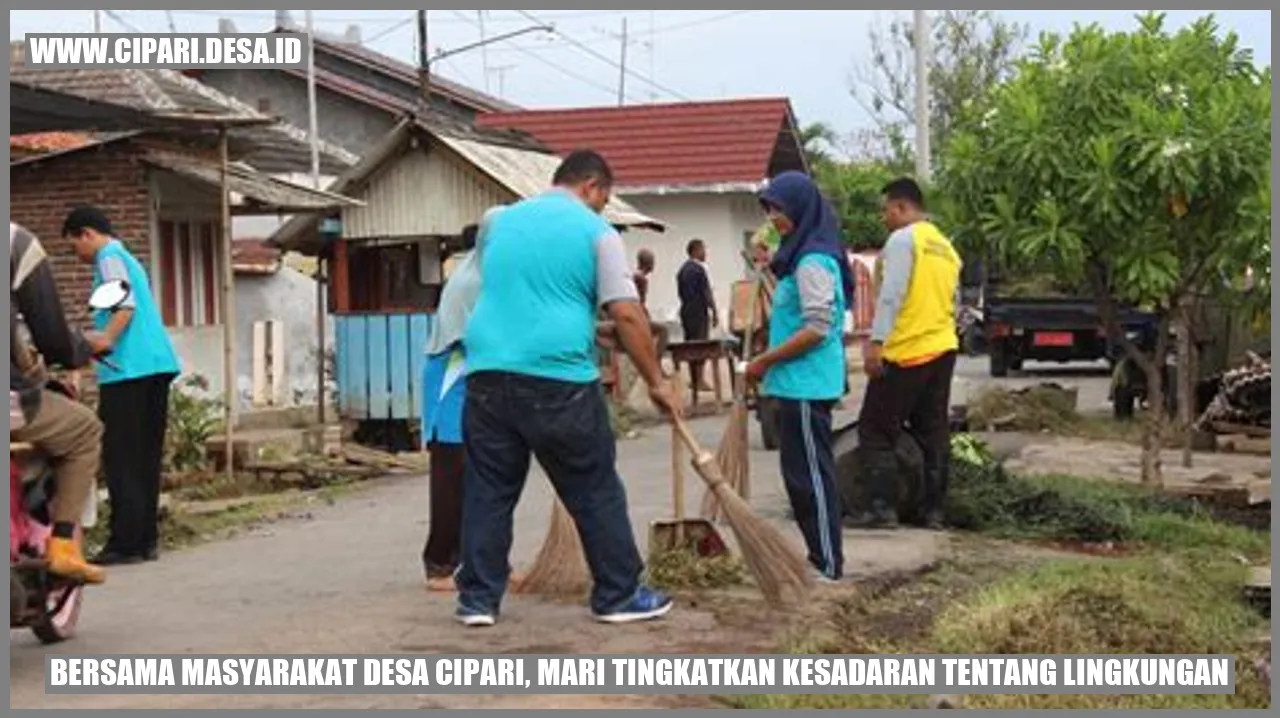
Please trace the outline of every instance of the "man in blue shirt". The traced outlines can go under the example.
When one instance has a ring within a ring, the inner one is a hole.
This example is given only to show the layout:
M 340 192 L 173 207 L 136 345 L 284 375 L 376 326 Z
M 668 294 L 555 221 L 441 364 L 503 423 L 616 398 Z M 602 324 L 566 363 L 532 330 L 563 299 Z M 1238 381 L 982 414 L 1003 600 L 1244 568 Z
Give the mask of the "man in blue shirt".
M 615 324 L 618 339 L 649 387 L 652 401 L 667 412 L 678 410 L 678 399 L 661 375 L 646 313 L 639 301 L 620 237 L 600 215 L 611 194 L 613 176 L 604 158 L 588 150 L 571 153 L 554 173 L 552 190 L 509 206 L 491 218 L 481 259 L 482 288 L 465 333 L 468 367 L 464 429 L 466 457 L 461 566 L 456 579 L 459 593 L 457 619 L 468 626 L 493 626 L 509 579 L 513 513 L 525 483 L 531 456 L 536 457 L 577 526 L 594 581 L 590 605 L 598 621 L 619 623 L 656 618 L 670 610 L 670 598 L 641 584 L 642 561 L 633 536 L 624 487 L 615 467 L 616 449 L 596 359 L 596 315 L 602 306 Z
M 108 362 L 97 364 L 97 376 L 100 387 L 99 414 L 104 426 L 102 461 L 107 480 L 110 506 L 110 534 L 105 548 L 93 562 L 104 565 L 131 563 L 156 559 L 158 540 L 158 507 L 170 385 L 180 371 L 180 364 L 151 291 L 146 271 L 114 235 L 109 218 L 97 207 L 84 206 L 73 209 L 64 222 L 62 235 L 71 239 L 77 258 L 93 267 L 94 288 L 107 281 L 127 281 L 131 293 L 122 306 L 113 311 L 95 311 L 94 324 L 99 333 L 91 341 L 96 352 L 110 354 Z

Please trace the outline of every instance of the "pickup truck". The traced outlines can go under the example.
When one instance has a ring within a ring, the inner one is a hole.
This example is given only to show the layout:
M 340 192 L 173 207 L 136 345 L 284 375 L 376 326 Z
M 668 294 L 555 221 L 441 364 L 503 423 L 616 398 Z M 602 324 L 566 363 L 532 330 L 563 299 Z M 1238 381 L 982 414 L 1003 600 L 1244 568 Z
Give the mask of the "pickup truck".
M 1010 370 L 1019 371 L 1026 360 L 1060 362 L 1108 360 L 1113 365 L 1121 358 L 1122 348 L 1109 340 L 1097 308 L 1093 300 L 1069 298 L 1008 298 L 987 295 L 983 314 L 983 332 L 989 357 L 991 377 L 1005 377 Z M 1128 308 L 1121 310 L 1121 326 L 1128 337 L 1143 346 L 1151 344 L 1158 323 L 1153 315 Z

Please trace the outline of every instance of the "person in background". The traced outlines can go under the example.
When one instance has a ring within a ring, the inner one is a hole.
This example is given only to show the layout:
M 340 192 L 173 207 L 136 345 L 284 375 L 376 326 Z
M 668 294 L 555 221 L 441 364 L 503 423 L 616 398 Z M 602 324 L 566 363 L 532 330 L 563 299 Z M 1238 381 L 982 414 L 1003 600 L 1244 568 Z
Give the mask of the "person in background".
M 451 257 L 451 270 L 446 278 L 435 320 L 426 348 L 427 360 L 423 370 L 422 442 L 430 457 L 429 530 L 422 557 L 428 590 L 449 591 L 454 589 L 453 577 L 459 563 L 464 466 L 463 423 L 462 416 L 465 399 L 466 358 L 462 342 L 466 326 L 480 291 L 480 225 L 470 225 L 462 231 L 463 250 Z M 496 207 L 481 220 L 483 225 L 496 211 Z
M 755 272 L 758 272 L 768 268 L 772 260 L 772 251 L 767 241 L 763 239 L 758 239 L 752 243 L 751 248 L 752 267 Z
M 646 248 L 641 248 L 637 254 L 637 268 L 633 276 L 640 302 L 647 315 L 651 316 L 648 309 L 647 304 L 650 282 L 650 278 L 655 268 L 655 256 L 652 251 Z M 651 317 L 650 326 L 656 345 L 657 356 L 660 362 L 665 355 L 668 342 L 668 331 L 666 325 L 658 322 L 654 322 Z
M 641 305 L 647 309 L 647 299 L 649 287 L 649 278 L 655 268 L 655 257 L 652 251 L 646 248 L 641 248 L 637 254 L 637 269 L 633 274 L 633 279 L 635 283 Z
M 706 265 L 707 254 L 704 241 L 695 238 L 689 241 L 686 249 L 688 258 L 678 271 L 676 279 L 680 308 L 680 318 L 685 342 L 710 339 L 710 328 L 719 326 L 718 312 Z M 690 368 L 699 391 L 707 389 L 702 362 L 690 362 Z
M 104 583 L 106 571 L 85 561 L 78 537 L 81 519 L 88 505 L 95 500 L 94 493 L 100 463 L 102 424 L 89 408 L 45 387 L 45 361 L 72 370 L 89 364 L 94 351 L 84 335 L 71 328 L 65 317 L 51 262 L 39 240 L 29 230 L 10 222 L 11 319 L 10 440 L 31 443 L 54 461 L 56 492 L 52 500 L 51 513 L 54 524 L 46 555 L 51 573 L 93 584 Z M 25 324 L 31 343 L 24 341 L 19 328 Z
M 110 501 L 110 535 L 103 550 L 94 562 L 105 565 L 155 560 L 158 548 L 158 508 L 170 386 L 180 371 L 180 363 L 153 298 L 146 270 L 114 235 L 108 217 L 97 207 L 81 206 L 68 213 L 61 234 L 71 239 L 76 257 L 93 267 L 94 288 L 107 281 L 126 281 L 131 291 L 123 305 L 115 311 L 96 310 L 93 320 L 99 333 L 89 338 L 95 353 L 109 354 L 110 364 L 98 363 L 99 416 L 104 426 L 103 459 Z
M 635 542 L 624 486 L 616 468 L 616 447 L 595 355 L 596 315 L 601 306 L 610 314 L 618 340 L 649 387 L 650 397 L 659 408 L 674 414 L 680 402 L 662 377 L 645 312 L 639 302 L 621 238 L 601 215 L 609 199 L 614 178 L 604 158 L 592 151 L 575 151 L 566 157 L 554 174 L 552 190 L 508 206 L 488 223 L 481 263 L 483 285 L 464 338 L 469 358 L 465 413 L 466 458 L 461 567 L 457 574 L 458 598 L 456 618 L 466 626 L 494 626 L 507 585 L 514 509 L 525 485 L 531 456 L 536 457 L 577 526 L 594 583 L 589 604 L 598 621 L 620 623 L 658 618 L 671 608 L 671 598 L 640 583 L 644 565 Z
M 844 319 L 848 301 L 854 294 L 854 286 L 836 216 L 812 180 L 802 172 L 785 172 L 772 179 L 759 198 L 783 240 L 769 267 L 778 279 L 769 324 L 769 349 L 748 364 L 747 380 L 763 383 L 763 394 L 778 400 L 781 469 L 794 516 L 804 536 L 811 563 L 825 581 L 838 581 L 843 575 L 841 503 L 835 480 L 835 464 L 832 447 L 832 408 L 845 394 L 847 373 L 843 343 Z
M 864 367 L 869 380 L 858 424 L 860 450 L 871 501 L 869 510 L 851 521 L 855 526 L 884 527 L 896 525 L 898 465 L 895 449 L 906 423 L 920 442 L 924 460 L 924 489 L 919 513 L 924 526 L 941 529 L 949 472 L 949 400 L 958 344 L 955 318 L 962 261 L 949 240 L 926 218 L 924 195 L 916 182 L 905 177 L 891 182 L 883 188 L 883 221 L 891 233 L 881 254 L 882 274 L 870 340 L 864 355 Z

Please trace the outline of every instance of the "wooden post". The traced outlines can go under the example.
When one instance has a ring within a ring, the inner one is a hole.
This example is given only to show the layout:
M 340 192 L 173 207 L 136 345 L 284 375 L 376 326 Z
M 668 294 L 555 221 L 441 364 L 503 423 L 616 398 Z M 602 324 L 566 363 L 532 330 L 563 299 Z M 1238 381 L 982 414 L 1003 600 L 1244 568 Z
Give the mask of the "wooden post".
M 317 257 L 316 270 L 316 330 L 318 350 L 317 357 L 317 382 L 318 392 L 317 397 L 318 423 L 322 428 L 326 422 L 325 410 L 326 400 L 326 355 L 325 351 L 326 309 L 324 288 L 325 278 L 323 257 Z
M 226 473 L 229 479 L 234 476 L 234 428 L 238 412 L 236 383 L 235 344 L 234 279 L 229 177 L 228 172 L 229 164 L 228 129 L 224 126 L 219 130 L 220 150 L 220 223 L 222 234 L 222 265 L 221 300 L 223 329 L 224 393 L 224 420 Z

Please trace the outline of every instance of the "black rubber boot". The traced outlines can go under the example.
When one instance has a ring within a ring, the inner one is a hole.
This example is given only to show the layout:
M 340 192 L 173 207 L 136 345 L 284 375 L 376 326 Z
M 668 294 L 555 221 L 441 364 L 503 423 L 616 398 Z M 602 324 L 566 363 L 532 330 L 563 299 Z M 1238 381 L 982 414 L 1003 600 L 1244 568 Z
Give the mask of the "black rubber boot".
M 861 512 L 846 519 L 845 525 L 852 528 L 872 529 L 877 528 L 895 528 L 899 523 L 896 509 L 898 468 L 897 456 L 891 452 L 865 451 L 862 457 L 863 466 L 861 474 L 865 487 L 865 494 L 868 499 L 868 506 Z
M 942 530 L 945 526 L 945 501 L 949 477 L 949 460 L 944 459 L 939 466 L 926 468 L 924 475 L 924 494 L 922 504 L 922 513 L 923 523 L 926 528 L 933 530 Z

